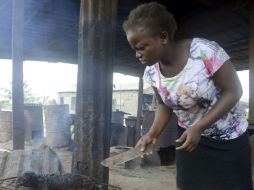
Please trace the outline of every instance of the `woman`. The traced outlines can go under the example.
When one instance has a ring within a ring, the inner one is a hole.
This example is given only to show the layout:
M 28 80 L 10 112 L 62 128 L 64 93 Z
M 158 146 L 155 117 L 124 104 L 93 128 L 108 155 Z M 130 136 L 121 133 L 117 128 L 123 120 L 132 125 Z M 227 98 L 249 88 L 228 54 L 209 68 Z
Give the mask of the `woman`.
M 178 138 L 176 141 L 177 188 L 183 190 L 251 190 L 252 186 L 250 156 L 250 148 L 247 131 L 248 123 L 245 117 L 245 113 L 238 102 L 242 94 L 242 89 L 239 80 L 228 55 L 217 43 L 205 39 L 197 38 L 189 39 L 178 41 L 174 41 L 173 37 L 177 26 L 175 20 L 165 7 L 157 3 L 152 2 L 145 4 L 139 6 L 130 12 L 128 19 L 124 22 L 123 27 L 130 45 L 134 50 L 139 61 L 146 66 L 144 73 L 144 79 L 152 85 L 159 103 L 154 121 L 149 132 L 142 137 L 137 144 L 143 151 L 148 144 L 155 143 L 158 137 L 167 124 L 173 111 L 178 117 Z

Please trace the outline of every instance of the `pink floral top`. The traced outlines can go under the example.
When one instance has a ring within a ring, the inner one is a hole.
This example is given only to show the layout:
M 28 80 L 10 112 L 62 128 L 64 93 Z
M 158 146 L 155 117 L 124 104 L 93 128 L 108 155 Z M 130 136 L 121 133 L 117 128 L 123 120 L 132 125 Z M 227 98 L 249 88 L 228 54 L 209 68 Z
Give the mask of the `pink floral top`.
M 219 88 L 215 86 L 211 77 L 229 58 L 228 54 L 215 42 L 199 38 L 194 38 L 192 41 L 187 63 L 182 71 L 173 77 L 165 77 L 161 74 L 159 62 L 152 66 L 147 66 L 144 72 L 144 80 L 153 86 L 157 88 L 160 95 L 164 103 L 172 109 L 178 118 L 178 125 L 184 128 L 188 128 L 192 126 L 202 118 L 213 106 L 221 96 L 221 92 Z M 245 118 L 245 112 L 238 102 L 233 109 L 210 127 L 204 131 L 202 135 L 213 139 L 224 140 L 234 139 L 242 134 L 246 131 L 248 124 Z

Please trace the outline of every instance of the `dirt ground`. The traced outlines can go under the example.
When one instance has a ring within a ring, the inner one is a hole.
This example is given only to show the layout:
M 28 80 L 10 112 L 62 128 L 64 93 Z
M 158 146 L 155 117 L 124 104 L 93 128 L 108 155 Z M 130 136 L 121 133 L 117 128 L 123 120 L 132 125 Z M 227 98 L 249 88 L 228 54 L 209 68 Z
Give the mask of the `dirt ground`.
M 149 167 L 142 168 L 136 169 L 118 169 L 110 170 L 110 178 L 109 183 L 115 185 L 117 185 L 123 189 L 121 190 L 174 190 L 176 189 L 175 180 L 175 166 L 151 166 Z
M 125 169 L 121 167 L 115 167 L 114 169 L 110 169 L 109 176 L 109 184 L 120 187 L 123 190 L 176 190 L 175 179 L 175 165 L 171 166 L 154 166 L 136 167 L 133 169 Z M 64 149 L 55 149 L 61 160 L 62 161 L 65 172 L 70 172 L 71 168 L 71 152 L 66 150 Z

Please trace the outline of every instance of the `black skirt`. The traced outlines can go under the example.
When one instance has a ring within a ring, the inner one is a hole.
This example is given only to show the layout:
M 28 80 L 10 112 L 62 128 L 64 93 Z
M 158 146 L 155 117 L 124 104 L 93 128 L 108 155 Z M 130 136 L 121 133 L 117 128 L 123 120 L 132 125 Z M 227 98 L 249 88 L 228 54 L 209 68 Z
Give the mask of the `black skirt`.
M 201 137 L 199 144 L 196 149 L 192 152 L 176 151 L 177 180 L 177 187 L 183 190 L 253 190 L 252 184 L 251 163 L 250 145 L 248 136 L 247 132 L 237 138 L 230 140 L 216 140 L 205 137 Z M 178 138 L 183 133 L 185 129 L 178 127 Z

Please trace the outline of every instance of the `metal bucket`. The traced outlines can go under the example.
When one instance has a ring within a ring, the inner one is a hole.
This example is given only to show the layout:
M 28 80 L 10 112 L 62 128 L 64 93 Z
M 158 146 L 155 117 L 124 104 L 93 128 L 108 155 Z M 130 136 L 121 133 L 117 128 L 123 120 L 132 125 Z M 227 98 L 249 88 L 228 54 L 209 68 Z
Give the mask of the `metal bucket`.
M 124 116 L 125 112 L 119 111 L 114 111 L 113 113 L 112 111 L 111 123 L 120 125 L 124 125 Z
M 10 111 L 0 111 L 0 142 L 4 142 L 8 141 L 12 139 L 12 112 Z
M 172 114 L 172 115 L 171 119 L 167 125 L 167 126 L 160 135 L 157 141 L 156 145 L 159 147 L 167 147 L 173 145 L 175 145 L 176 134 L 177 130 L 177 118 L 175 114 Z M 144 115 L 141 131 L 141 134 L 142 136 L 149 131 L 154 119 L 155 112 L 153 111 L 147 111 Z
M 70 117 L 68 105 L 47 105 L 49 106 L 45 106 L 45 116 L 46 136 L 47 144 L 52 147 L 62 147 L 67 146 L 71 144 L 71 135 L 69 123 L 69 117 Z

